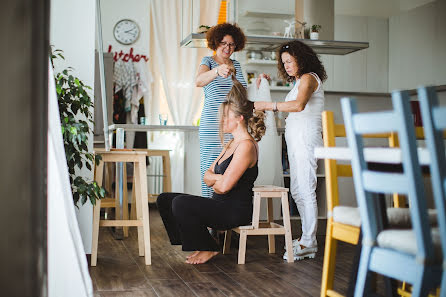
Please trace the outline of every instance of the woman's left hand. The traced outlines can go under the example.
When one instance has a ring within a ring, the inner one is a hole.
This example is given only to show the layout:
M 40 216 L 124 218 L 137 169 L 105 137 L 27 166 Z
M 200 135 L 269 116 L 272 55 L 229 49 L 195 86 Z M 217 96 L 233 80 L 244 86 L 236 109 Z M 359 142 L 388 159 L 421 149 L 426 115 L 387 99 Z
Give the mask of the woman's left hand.
M 271 80 L 270 76 L 268 74 L 264 73 L 260 74 L 256 80 L 256 85 L 258 89 L 260 87 L 261 79 L 264 78 L 268 80 L 268 81 Z

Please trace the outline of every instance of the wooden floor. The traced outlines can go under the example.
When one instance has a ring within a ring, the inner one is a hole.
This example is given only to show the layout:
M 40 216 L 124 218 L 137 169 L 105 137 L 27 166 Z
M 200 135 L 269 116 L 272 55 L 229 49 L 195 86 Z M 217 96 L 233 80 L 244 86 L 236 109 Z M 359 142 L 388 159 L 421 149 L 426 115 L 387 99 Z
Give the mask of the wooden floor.
M 97 267 L 90 267 L 90 272 L 92 279 L 96 297 L 110 297 L 123 296 L 127 297 L 158 296 L 173 296 L 177 297 L 192 296 L 319 296 L 322 270 L 324 243 L 324 236 L 318 237 L 319 251 L 315 259 L 307 259 L 292 263 L 288 263 L 282 260 L 284 241 L 282 236 L 276 236 L 276 246 L 277 254 L 268 254 L 266 236 L 252 236 L 248 237 L 246 265 L 237 265 L 237 248 L 233 247 L 230 255 L 218 255 L 209 262 L 201 265 L 192 265 L 184 263 L 188 253 L 181 251 L 181 246 L 171 246 L 156 207 L 150 205 L 150 216 L 152 253 L 152 266 L 145 266 L 143 257 L 139 257 L 136 236 L 136 229 L 132 227 L 129 237 L 122 240 L 115 240 L 109 228 L 100 228 L 98 259 Z M 341 243 L 338 248 L 338 263 L 343 263 L 337 269 L 335 281 L 335 288 L 342 292 L 346 291 L 354 250 L 353 246 Z

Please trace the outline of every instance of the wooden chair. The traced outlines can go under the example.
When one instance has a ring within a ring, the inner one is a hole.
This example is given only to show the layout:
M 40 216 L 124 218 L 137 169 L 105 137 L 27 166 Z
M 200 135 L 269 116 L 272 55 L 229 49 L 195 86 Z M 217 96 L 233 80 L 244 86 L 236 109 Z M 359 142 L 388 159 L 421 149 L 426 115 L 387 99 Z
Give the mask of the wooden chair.
M 362 248 L 357 280 L 355 290 L 355 296 L 359 297 L 368 294 L 367 276 L 370 271 L 413 284 L 412 296 L 427 296 L 429 288 L 434 288 L 440 283 L 441 267 L 438 263 L 435 255 L 424 194 L 424 186 L 421 180 L 421 170 L 418 160 L 415 133 L 410 109 L 408 93 L 403 91 L 392 92 L 393 111 L 367 113 L 361 114 L 357 112 L 356 100 L 344 97 L 341 102 L 349 146 L 352 151 L 352 164 L 356 196 L 361 216 L 361 226 L 363 235 Z M 384 133 L 396 130 L 399 137 L 402 153 L 403 173 L 388 173 L 368 170 L 364 157 L 364 148 L 362 135 L 372 133 Z M 413 230 L 382 230 L 382 220 L 376 207 L 374 193 L 401 193 L 407 195 L 411 206 L 410 211 Z
M 93 210 L 93 226 L 92 247 L 91 266 L 96 266 L 97 262 L 98 239 L 99 235 L 99 227 L 120 227 L 138 226 L 138 238 L 139 256 L 145 256 L 145 265 L 151 265 L 150 235 L 149 216 L 148 208 L 147 193 L 146 152 L 127 150 L 114 150 L 108 152 L 104 150 L 96 150 L 95 153 L 101 155 L 102 159 L 95 168 L 95 180 L 99 186 L 102 184 L 104 163 L 111 162 L 117 163 L 118 162 L 133 162 L 135 170 L 134 179 L 134 187 L 136 207 L 137 219 L 131 220 L 127 219 L 119 220 L 101 220 L 100 217 L 101 200 L 97 200 Z
M 341 241 L 355 245 L 357 244 L 360 232 L 360 219 L 359 210 L 355 207 L 349 207 L 340 205 L 339 199 L 338 182 L 338 177 L 352 177 L 352 170 L 350 165 L 338 164 L 336 160 L 325 159 L 325 166 L 326 195 L 327 207 L 327 225 L 324 257 L 323 270 L 321 284 L 321 297 L 330 296 L 343 296 L 339 293 L 333 290 L 333 285 L 336 259 L 337 241 Z M 322 114 L 323 135 L 324 147 L 336 147 L 336 137 L 346 138 L 345 126 L 341 124 L 335 124 L 333 111 L 324 111 Z M 365 135 L 369 138 L 387 138 L 390 146 L 394 146 L 396 137 L 394 133 L 383 133 L 379 134 L 375 134 Z M 394 221 L 391 216 L 390 220 Z
M 430 153 L 430 171 L 435 203 L 437 211 L 437 217 L 443 257 L 443 271 L 440 292 L 440 296 L 446 296 L 446 274 L 444 270 L 446 267 L 446 163 L 444 137 L 446 130 L 446 106 L 440 106 L 434 87 L 420 87 L 418 92 L 425 135 L 426 143 Z
M 288 262 L 290 263 L 294 262 L 292 243 L 292 238 L 288 198 L 288 189 L 286 188 L 274 186 L 258 186 L 253 188 L 254 195 L 253 202 L 253 206 L 252 225 L 240 226 L 226 231 L 223 252 L 223 254 L 229 254 L 230 250 L 231 236 L 232 230 L 240 234 L 239 250 L 238 255 L 238 264 L 245 264 L 246 244 L 248 235 L 268 235 L 269 253 L 275 253 L 275 235 L 284 235 L 288 256 Z M 281 199 L 283 219 L 283 226 L 273 222 L 273 199 Z M 262 197 L 267 199 L 267 221 L 263 222 L 259 221 L 261 201 Z

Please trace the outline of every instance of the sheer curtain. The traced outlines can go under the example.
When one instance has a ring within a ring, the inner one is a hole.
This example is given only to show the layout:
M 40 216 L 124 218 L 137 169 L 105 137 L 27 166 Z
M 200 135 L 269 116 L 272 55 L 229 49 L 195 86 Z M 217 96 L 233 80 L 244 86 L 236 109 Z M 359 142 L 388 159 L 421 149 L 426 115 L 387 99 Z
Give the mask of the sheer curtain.
M 202 89 L 195 87 L 195 80 L 196 72 L 202 57 L 212 53 L 206 49 L 183 48 L 179 46 L 182 39 L 181 32 L 181 14 L 182 0 L 150 0 L 151 16 L 151 65 L 154 78 L 151 121 L 153 125 L 158 123 L 158 113 L 168 111 L 168 124 L 179 125 L 191 125 L 195 122 L 201 111 L 203 96 Z M 184 191 L 184 133 L 176 132 L 158 132 L 149 137 L 149 147 L 155 149 L 171 149 L 172 179 L 172 190 L 180 192 Z M 194 30 L 197 30 L 200 24 L 205 24 L 211 26 L 216 25 L 220 1 L 200 0 L 202 1 L 194 1 L 194 19 L 189 19 L 185 21 L 194 23 Z M 184 9 L 188 10 L 189 1 L 184 1 Z

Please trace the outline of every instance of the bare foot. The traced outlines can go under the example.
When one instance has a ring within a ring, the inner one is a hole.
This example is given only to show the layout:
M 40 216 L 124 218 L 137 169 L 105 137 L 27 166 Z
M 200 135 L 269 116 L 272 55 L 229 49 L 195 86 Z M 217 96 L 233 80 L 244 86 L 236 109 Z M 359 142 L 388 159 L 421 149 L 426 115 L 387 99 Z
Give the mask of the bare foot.
M 210 251 L 199 251 L 198 254 L 193 257 L 187 259 L 186 262 L 186 263 L 191 264 L 201 264 L 205 263 L 213 257 L 218 254 L 218 252 Z
M 189 259 L 196 256 L 199 252 L 200 251 L 196 251 L 191 254 L 187 256 L 187 259 Z

